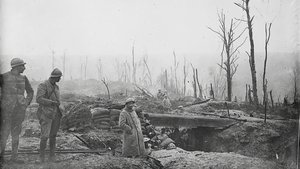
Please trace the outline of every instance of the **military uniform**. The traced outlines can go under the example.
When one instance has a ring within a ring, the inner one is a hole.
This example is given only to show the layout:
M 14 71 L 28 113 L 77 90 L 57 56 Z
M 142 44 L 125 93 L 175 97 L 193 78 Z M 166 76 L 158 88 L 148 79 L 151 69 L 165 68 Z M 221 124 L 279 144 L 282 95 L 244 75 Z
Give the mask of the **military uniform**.
M 133 157 L 146 155 L 145 147 L 144 142 L 140 121 L 135 111 L 134 110 L 130 111 L 126 110 L 126 108 L 124 108 L 119 117 L 119 125 L 123 130 L 123 135 L 122 154 L 123 156 L 128 157 L 133 156 Z M 128 99 L 128 101 L 126 101 L 126 105 L 129 102 L 135 102 L 132 100 Z
M 60 122 L 62 115 L 60 111 L 59 106 L 53 103 L 59 103 L 60 101 L 59 87 L 55 84 L 51 84 L 50 80 L 46 80 L 45 82 L 41 83 L 38 87 L 36 99 L 37 103 L 39 103 L 37 114 L 41 127 L 41 141 L 40 148 L 41 150 L 45 150 L 47 141 L 49 137 L 50 147 L 50 157 L 54 156 L 56 137 L 58 131 L 60 126 Z M 44 156 L 44 154 L 41 155 Z
M 19 135 L 21 132 L 22 122 L 24 121 L 26 108 L 30 103 L 32 101 L 34 92 L 26 76 L 9 71 L 10 72 L 5 73 L 0 76 L 1 98 L 1 124 L 2 122 L 1 129 L 1 157 L 4 153 L 5 149 L 7 140 L 10 133 L 12 137 L 12 159 L 16 159 L 18 150 L 19 140 Z M 25 90 L 27 95 L 26 97 L 24 96 Z
M 60 126 L 60 122 L 62 115 L 59 107 L 60 103 L 59 87 L 55 84 L 61 80 L 62 73 L 59 69 L 55 68 L 51 73 L 51 75 L 49 79 L 40 84 L 39 84 L 37 93 L 36 100 L 39 105 L 38 109 L 37 114 L 41 127 L 40 153 L 41 162 L 44 162 L 45 156 L 45 151 L 47 143 L 48 137 L 49 139 L 50 154 L 49 159 L 51 161 L 55 161 L 56 136 Z

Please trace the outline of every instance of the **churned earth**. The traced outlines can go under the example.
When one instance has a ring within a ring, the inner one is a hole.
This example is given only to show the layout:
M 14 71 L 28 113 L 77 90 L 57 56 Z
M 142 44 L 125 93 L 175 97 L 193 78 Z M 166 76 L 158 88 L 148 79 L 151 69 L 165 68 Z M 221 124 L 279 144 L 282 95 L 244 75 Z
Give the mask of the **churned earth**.
M 59 131 L 57 139 L 57 149 L 62 151 L 57 154 L 57 162 L 47 162 L 40 165 L 38 152 L 39 146 L 39 123 L 35 116 L 37 104 L 32 104 L 27 110 L 27 115 L 23 124 L 23 128 L 20 139 L 20 152 L 32 152 L 25 154 L 19 154 L 20 159 L 24 160 L 25 164 L 15 164 L 8 162 L 10 155 L 5 155 L 6 162 L 2 168 L 7 169 L 13 168 L 20 169 L 44 169 L 48 168 L 63 169 L 80 169 L 84 168 L 115 169 L 157 169 L 161 168 L 174 169 L 188 168 L 189 169 L 264 169 L 276 169 L 284 168 L 291 169 L 296 168 L 296 156 L 295 148 L 297 141 L 297 120 L 283 119 L 279 118 L 275 119 L 268 118 L 267 123 L 254 111 L 245 109 L 242 105 L 231 103 L 229 109 L 230 117 L 237 119 L 243 119 L 237 121 L 234 125 L 221 129 L 188 129 L 197 135 L 188 136 L 187 142 L 193 143 L 189 150 L 179 147 L 169 150 L 162 149 L 158 150 L 151 150 L 148 157 L 140 158 L 126 158 L 121 156 L 121 148 L 122 140 L 121 133 L 110 130 L 103 130 L 95 128 L 91 125 L 81 130 L 64 130 Z M 163 113 L 188 115 L 193 116 L 211 116 L 217 118 L 224 117 L 228 112 L 223 102 L 210 102 L 202 104 L 187 106 L 181 112 L 176 110 Z M 137 97 L 137 102 L 148 112 L 160 110 L 160 106 L 155 99 L 151 98 Z M 73 101 L 65 101 L 66 108 L 71 104 L 83 104 L 82 98 L 78 97 Z M 90 108 L 90 104 L 94 102 L 92 98 L 88 98 L 89 100 L 86 107 Z M 9 138 L 7 147 L 8 153 L 11 148 L 11 142 Z M 64 150 L 72 151 L 76 150 L 82 152 L 61 152 Z M 119 100 L 113 100 L 123 102 L 124 97 Z M 254 117 L 250 117 L 249 113 L 254 114 Z M 92 152 L 96 150 L 101 153 Z M 201 134 L 201 138 L 196 136 Z M 74 99 L 73 95 L 70 99 Z

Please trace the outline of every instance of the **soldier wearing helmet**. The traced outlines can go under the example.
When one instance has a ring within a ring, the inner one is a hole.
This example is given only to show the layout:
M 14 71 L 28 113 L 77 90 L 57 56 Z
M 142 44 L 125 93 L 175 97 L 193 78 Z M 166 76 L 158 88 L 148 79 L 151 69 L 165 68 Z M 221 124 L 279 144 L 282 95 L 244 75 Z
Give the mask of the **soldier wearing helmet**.
M 62 108 L 60 105 L 60 97 L 59 88 L 56 83 L 60 81 L 62 73 L 59 69 L 55 68 L 51 73 L 49 79 L 40 84 L 39 84 L 37 92 L 36 100 L 39 105 L 37 113 L 41 128 L 40 153 L 40 158 L 41 162 L 45 162 L 45 150 L 47 145 L 47 141 L 49 138 L 49 145 L 50 149 L 49 160 L 51 161 L 55 161 L 56 136 L 60 126 L 60 121 L 62 116 L 61 112 Z
M 132 98 L 128 98 L 126 101 L 125 106 L 119 117 L 119 124 L 123 131 L 123 140 L 122 151 L 122 155 L 126 157 L 135 157 L 142 156 L 146 155 L 144 141 L 141 126 L 140 121 L 134 109 L 135 105 L 135 100 Z
M 11 134 L 12 142 L 12 150 L 11 161 L 13 162 L 20 163 L 24 162 L 17 159 L 19 140 L 19 136 L 21 132 L 22 122 L 24 121 L 26 108 L 32 102 L 34 92 L 27 77 L 21 74 L 25 71 L 25 63 L 22 59 L 18 58 L 11 59 L 11 69 L 10 71 L 0 75 L 1 99 L 1 142 L 1 148 L 0 163 L 2 164 L 4 160 L 3 157 L 5 150 L 7 141 L 9 134 Z M 25 90 L 26 92 L 26 98 L 25 95 Z

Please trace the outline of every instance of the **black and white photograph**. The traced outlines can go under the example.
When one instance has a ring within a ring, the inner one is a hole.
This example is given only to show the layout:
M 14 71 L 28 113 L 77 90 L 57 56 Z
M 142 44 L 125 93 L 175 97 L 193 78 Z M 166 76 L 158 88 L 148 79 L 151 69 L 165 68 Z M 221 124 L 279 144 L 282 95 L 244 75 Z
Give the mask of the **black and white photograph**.
M 6 169 L 298 169 L 300 162 L 300 102 L 300 0 L 294 0 L 84 0 L 0 0 L 0 169 Z

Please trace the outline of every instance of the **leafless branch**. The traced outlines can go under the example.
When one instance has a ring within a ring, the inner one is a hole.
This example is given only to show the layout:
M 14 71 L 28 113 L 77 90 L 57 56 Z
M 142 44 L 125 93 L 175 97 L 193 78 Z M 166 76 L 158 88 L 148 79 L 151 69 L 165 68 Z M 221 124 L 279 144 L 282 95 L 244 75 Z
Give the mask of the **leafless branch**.
M 244 46 L 242 45 L 246 42 L 247 38 L 247 36 L 242 43 L 234 49 L 235 50 L 231 53 L 230 57 L 231 56 L 236 53 L 238 49 L 242 46 Z
M 226 71 L 227 71 L 226 67 L 223 67 L 221 64 L 217 63 L 218 66 Z
M 110 93 L 109 89 L 108 84 L 105 79 L 104 77 L 102 80 L 102 81 L 106 88 L 108 93 L 108 98 L 110 101 Z

